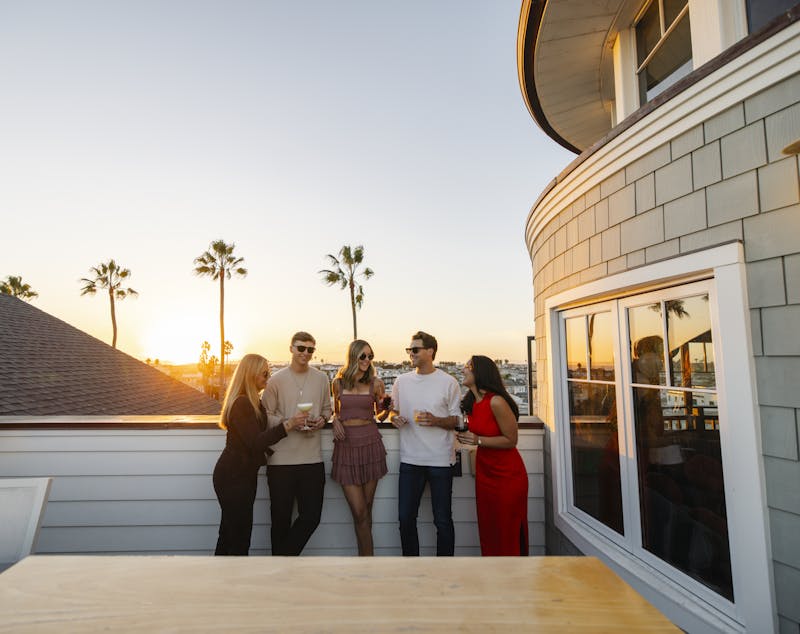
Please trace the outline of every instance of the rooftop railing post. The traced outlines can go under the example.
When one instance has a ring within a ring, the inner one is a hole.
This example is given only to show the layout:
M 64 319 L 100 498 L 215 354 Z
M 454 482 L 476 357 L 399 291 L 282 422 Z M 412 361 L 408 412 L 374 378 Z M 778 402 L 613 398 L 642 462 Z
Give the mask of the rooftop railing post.
M 527 336 L 527 375 L 528 397 L 528 415 L 535 415 L 535 402 L 537 382 L 535 376 L 536 372 L 535 365 L 535 361 L 533 352 L 533 348 L 535 344 L 535 336 Z

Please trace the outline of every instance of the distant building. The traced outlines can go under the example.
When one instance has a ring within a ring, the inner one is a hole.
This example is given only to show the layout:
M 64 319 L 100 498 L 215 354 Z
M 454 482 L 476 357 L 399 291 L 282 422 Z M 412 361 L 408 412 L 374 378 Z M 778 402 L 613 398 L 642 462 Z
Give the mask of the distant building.
M 537 379 L 536 411 L 546 428 L 547 552 L 553 554 L 588 554 L 600 557 L 686 631 L 797 632 L 800 627 L 800 453 L 798 449 L 798 410 L 800 403 L 800 201 L 797 153 L 800 147 L 800 5 L 793 0 L 523 0 L 518 36 L 518 72 L 524 99 L 534 119 L 551 138 L 580 155 L 542 192 L 528 215 L 525 237 L 533 268 Z
M 147 415 L 186 415 L 219 414 L 221 404 L 186 385 L 23 301 L 7 295 L 0 295 L 0 416 Z

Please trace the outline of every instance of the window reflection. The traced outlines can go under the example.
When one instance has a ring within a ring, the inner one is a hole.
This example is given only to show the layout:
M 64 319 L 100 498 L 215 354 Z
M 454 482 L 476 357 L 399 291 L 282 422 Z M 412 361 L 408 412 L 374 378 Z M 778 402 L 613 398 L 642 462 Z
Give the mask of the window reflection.
M 714 388 L 716 384 L 715 380 L 713 346 L 710 316 L 708 304 L 708 295 L 698 296 L 669 301 L 665 303 L 667 318 L 667 328 L 670 351 L 670 362 L 671 384 L 675 386 L 702 388 Z
M 663 343 L 663 329 L 662 308 L 660 303 L 636 307 L 628 310 L 632 372 L 633 383 L 656 385 L 666 385 L 666 378 L 664 370 Z
M 623 534 L 621 487 L 619 450 L 614 386 L 575 381 L 569 381 L 569 403 L 574 505 L 619 533 Z
M 587 371 L 586 320 L 585 316 L 570 318 L 565 320 L 568 377 L 572 378 L 587 378 Z
M 589 350 L 590 378 L 596 380 L 614 381 L 615 377 L 614 368 L 614 360 L 612 330 L 610 313 L 596 313 L 588 316 Z
M 715 396 L 708 394 L 693 395 L 687 391 L 640 387 L 633 389 L 635 425 L 643 547 L 666 562 L 694 577 L 718 593 L 732 600 L 733 594 L 718 417 Z

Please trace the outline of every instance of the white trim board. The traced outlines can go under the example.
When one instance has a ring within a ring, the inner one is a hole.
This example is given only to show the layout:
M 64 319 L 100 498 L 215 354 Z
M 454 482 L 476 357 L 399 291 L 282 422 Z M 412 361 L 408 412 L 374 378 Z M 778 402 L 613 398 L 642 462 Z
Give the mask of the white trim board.
M 52 478 L 0 478 L 0 565 L 12 564 L 32 553 L 35 549 L 43 514 L 49 496 Z

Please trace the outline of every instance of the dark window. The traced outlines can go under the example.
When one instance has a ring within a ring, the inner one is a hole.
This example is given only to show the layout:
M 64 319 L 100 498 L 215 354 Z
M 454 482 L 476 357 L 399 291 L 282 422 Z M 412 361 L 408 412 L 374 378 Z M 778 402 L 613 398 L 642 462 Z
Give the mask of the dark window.
M 747 14 L 749 32 L 752 33 L 759 30 L 772 20 L 782 13 L 800 4 L 795 0 L 746 0 Z
M 639 79 L 640 105 L 645 103 L 692 70 L 692 54 L 690 20 L 688 8 L 688 0 L 652 0 L 646 7 L 635 24 L 637 55 L 637 72 Z

